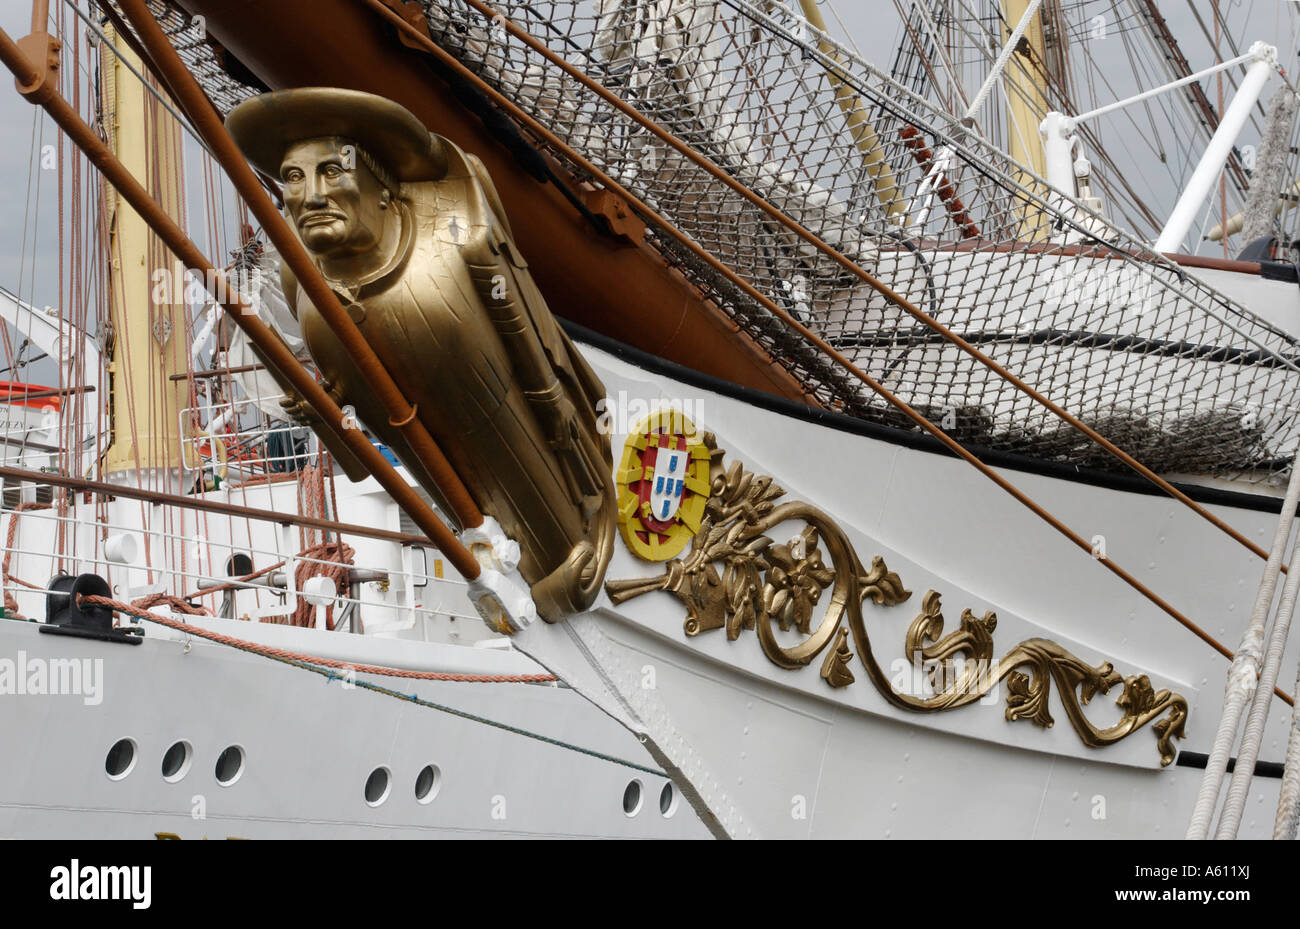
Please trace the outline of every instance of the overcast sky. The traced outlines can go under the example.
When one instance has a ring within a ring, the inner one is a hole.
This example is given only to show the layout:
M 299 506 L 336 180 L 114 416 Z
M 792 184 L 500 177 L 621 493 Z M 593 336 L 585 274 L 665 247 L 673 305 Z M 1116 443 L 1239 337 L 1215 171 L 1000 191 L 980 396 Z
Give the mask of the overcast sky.
M 32 277 L 35 273 L 36 303 L 54 305 L 58 297 L 57 268 L 57 192 L 55 171 L 39 171 L 40 134 L 44 123 L 45 143 L 56 141 L 47 119 L 34 120 L 37 109 L 19 96 L 6 69 L 0 76 L 0 188 L 0 286 L 28 297 L 33 293 Z M 21 37 L 30 31 L 30 4 L 24 0 L 0 0 L 0 26 L 13 38 Z M 29 171 L 29 163 L 37 170 Z
M 58 303 L 57 189 L 55 172 L 39 168 L 40 145 L 54 142 L 53 128 L 46 117 L 12 91 L 12 84 L 5 81 L 0 96 L 0 202 L 0 284 L 42 306 Z M 893 0 L 835 0 L 835 10 L 864 56 L 887 71 L 903 31 Z M 1122 118 L 1106 118 L 1097 127 L 1118 151 L 1132 151 L 1131 178 L 1145 181 L 1167 212 L 1178 189 L 1168 177 L 1180 169 L 1160 164 L 1155 147 Z M 1231 28 L 1246 23 L 1240 34 L 1265 38 L 1280 44 L 1285 61 L 1295 62 L 1295 43 L 1289 39 L 1292 0 L 1220 0 Z M 1184 48 L 1194 70 L 1213 63 L 1212 53 L 1189 9 L 1190 1 L 1208 18 L 1209 0 L 1162 0 L 1159 6 Z M 1107 68 L 1118 92 L 1132 93 L 1131 48 L 1125 43 L 1124 20 L 1106 21 L 1092 50 L 1099 60 L 1115 65 Z M 0 26 L 14 37 L 29 31 L 30 4 L 25 0 L 0 0 Z M 1098 16 L 1113 17 L 1111 0 L 1086 0 L 1068 5 L 1070 19 L 1081 26 Z M 1183 158 L 1198 156 L 1202 140 L 1173 139 L 1164 154 L 1176 165 L 1179 143 L 1190 145 Z M 832 31 L 841 32 L 833 11 L 827 8 L 824 14 Z M 190 177 L 191 189 L 201 191 L 202 178 Z M 1128 9 L 1125 0 L 1115 0 L 1118 9 Z M 194 200 L 193 214 L 199 215 L 199 200 Z M 1102 87 L 1097 96 L 1106 97 L 1107 89 Z M 209 253 L 219 264 L 224 257 Z M 1150 56 L 1146 45 L 1138 50 Z M 1241 144 L 1254 141 L 1247 135 Z

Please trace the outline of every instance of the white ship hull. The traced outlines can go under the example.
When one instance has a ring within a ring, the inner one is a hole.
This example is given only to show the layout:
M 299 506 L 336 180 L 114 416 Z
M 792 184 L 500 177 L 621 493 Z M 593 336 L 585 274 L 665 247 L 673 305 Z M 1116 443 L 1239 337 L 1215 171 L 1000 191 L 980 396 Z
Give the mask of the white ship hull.
M 722 628 L 687 636 L 683 601 L 663 591 L 595 611 L 572 624 L 634 718 L 693 782 L 728 835 L 771 837 L 1007 837 L 1114 838 L 1181 837 L 1203 772 L 1185 763 L 1163 766 L 1151 723 L 1109 746 L 1089 748 L 1072 729 L 1056 683 L 1050 688 L 1051 729 L 1005 718 L 1006 686 L 992 700 L 943 712 L 909 712 L 890 705 L 868 679 L 852 636 L 854 684 L 833 689 L 819 672 L 823 656 L 794 671 L 769 661 L 752 629 L 730 641 Z M 1221 709 L 1228 662 L 965 463 L 944 454 L 820 425 L 647 372 L 589 349 L 612 396 L 693 400 L 730 462 L 775 479 L 789 500 L 807 501 L 839 522 L 865 565 L 879 554 L 914 596 L 894 607 L 864 606 L 866 628 L 878 663 L 892 675 L 925 590 L 940 592 L 949 632 L 967 607 L 977 617 L 995 611 L 994 657 L 1031 638 L 1050 640 L 1092 667 L 1109 661 L 1121 676 L 1147 675 L 1155 688 L 1186 697 L 1189 713 L 1180 751 L 1208 753 Z M 1175 501 L 1123 478 L 1096 483 L 1000 467 L 998 471 L 1086 538 L 1104 537 L 1105 553 L 1232 650 L 1241 639 L 1264 563 Z M 1276 497 L 1225 494 L 1209 509 L 1265 547 L 1276 526 Z M 1271 836 L 1279 780 L 1256 777 L 1241 835 Z M 1260 759 L 1279 763 L 1286 749 L 1292 709 L 1276 697 Z M 554 640 L 553 628 L 521 633 L 517 646 L 574 668 L 578 661 Z M 615 579 L 653 577 L 662 571 L 619 546 L 608 575 Z M 1099 728 L 1120 719 L 1120 684 L 1081 708 Z M 1286 691 L 1300 652 L 1293 640 L 1282 663 Z M 648 666 L 658 670 L 653 692 L 638 684 Z M 792 631 L 776 635 L 786 648 L 807 637 Z
M 940 713 L 907 712 L 890 705 L 868 679 L 851 638 L 853 684 L 833 689 L 819 672 L 822 657 L 795 671 L 767 659 L 753 630 L 685 635 L 683 602 L 657 591 L 616 605 L 603 593 L 596 609 L 559 627 L 537 623 L 513 642 L 554 670 L 585 647 L 588 667 L 569 664 L 579 690 L 618 705 L 610 712 L 647 733 L 678 771 L 673 816 L 661 816 L 658 799 L 668 779 L 336 681 L 288 665 L 149 624 L 141 647 L 38 634 L 36 623 L 0 622 L 0 658 L 103 657 L 103 701 L 93 706 L 77 695 L 6 695 L 0 699 L 0 726 L 21 762 L 0 769 L 0 835 L 132 837 L 560 836 L 703 837 L 710 833 L 685 800 L 689 779 L 714 833 L 746 837 L 1007 837 L 1132 838 L 1182 835 L 1199 784 L 1200 768 L 1162 764 L 1151 722 L 1110 746 L 1089 748 L 1072 728 L 1055 682 L 1049 692 L 1051 728 L 1005 719 L 1005 686 L 983 702 Z M 686 401 L 732 462 L 777 479 L 788 499 L 810 502 L 838 522 L 865 564 L 880 555 L 913 596 L 894 607 L 865 607 L 865 622 L 879 664 L 894 669 L 925 590 L 939 591 L 950 630 L 963 610 L 996 612 L 995 656 L 1033 637 L 1049 640 L 1090 666 L 1109 661 L 1122 676 L 1141 675 L 1186 699 L 1189 713 L 1181 751 L 1207 752 L 1218 717 L 1227 662 L 965 464 L 896 435 L 810 421 L 645 369 L 590 345 L 583 346 L 611 394 L 646 407 Z M 1003 468 L 1002 473 L 1085 536 L 1104 535 L 1108 555 L 1232 647 L 1241 636 L 1263 563 L 1166 497 L 1133 491 L 1123 479 L 1075 479 Z M 541 670 L 516 650 L 473 645 L 486 635 L 464 603 L 412 611 L 406 624 L 377 619 L 382 600 L 401 614 L 402 584 L 384 593 L 367 588 L 368 636 L 203 617 L 195 625 L 296 652 L 361 663 L 467 673 L 529 674 Z M 358 675 L 394 690 L 662 771 L 633 733 L 566 686 L 397 680 Z M 1211 509 L 1264 545 L 1276 522 L 1275 497 L 1227 496 Z M 397 507 L 370 486 L 339 483 L 341 520 L 397 529 Z M 34 517 L 22 529 L 14 574 L 43 579 L 56 567 L 40 537 L 53 529 Z M 1257 777 L 1242 830 L 1249 837 L 1270 835 L 1279 781 Z M 1262 759 L 1277 762 L 1285 751 L 1290 709 L 1278 700 L 1263 743 Z M 651 578 L 664 567 L 635 557 L 620 541 L 608 578 Z M 400 574 L 404 549 L 393 543 L 357 540 L 359 565 L 387 561 Z M 170 783 L 159 768 L 167 747 L 183 739 L 194 749 L 186 775 Z M 236 523 L 210 519 L 201 565 L 218 565 L 237 547 L 214 531 Z M 135 742 L 135 766 L 117 780 L 105 773 L 106 753 L 119 738 Z M 246 768 L 230 787 L 218 784 L 213 765 L 230 745 L 242 746 Z M 1081 708 L 1099 728 L 1118 721 L 1118 686 Z M 416 774 L 429 763 L 440 768 L 439 790 L 427 805 L 414 797 Z M 372 807 L 363 796 L 367 777 L 380 766 L 392 772 L 388 796 Z M 123 593 L 140 569 L 89 563 L 76 569 L 104 571 Z M 293 541 L 266 528 L 256 542 L 292 554 Z M 642 803 L 634 816 L 623 812 L 624 790 L 640 780 Z M 139 520 L 140 504 L 120 499 L 114 518 Z M 43 597 L 19 590 L 18 603 L 37 617 Z M 584 686 L 593 672 L 612 682 L 603 696 Z M 240 592 L 236 614 L 246 611 L 260 593 Z M 293 493 L 292 485 L 271 485 L 256 494 Z M 778 632 L 786 646 L 803 636 Z M 1283 667 L 1295 668 L 1294 644 Z
M 0 835 L 9 838 L 417 838 L 546 837 L 690 838 L 708 835 L 685 803 L 664 817 L 658 801 L 667 779 L 343 683 L 200 639 L 159 636 L 154 628 L 140 647 L 39 634 L 36 624 L 0 621 L 0 656 L 34 661 L 70 657 L 103 659 L 102 703 L 87 706 L 83 695 L 7 695 L 0 699 L 0 722 L 12 761 L 0 775 Z M 550 685 L 453 683 L 383 680 L 398 691 L 653 768 L 653 762 L 631 734 L 567 688 Z M 107 753 L 120 738 L 134 742 L 136 759 L 126 775 L 113 780 L 105 771 Z M 178 741 L 189 742 L 193 753 L 182 777 L 167 781 L 160 768 L 166 750 Z M 243 748 L 243 770 L 228 787 L 217 782 L 217 758 L 229 745 Z M 392 772 L 388 795 L 376 806 L 366 802 L 366 779 L 380 766 Z M 417 774 L 428 764 L 440 769 L 436 790 L 426 803 L 416 799 Z M 643 783 L 641 808 L 633 815 L 624 814 L 624 791 L 633 779 Z M 522 662 L 510 653 L 487 654 L 484 665 L 517 668 Z M 465 651 L 466 647 L 424 645 L 424 652 Z M 210 620 L 224 631 L 249 624 Z M 358 657 L 374 650 L 357 643 Z

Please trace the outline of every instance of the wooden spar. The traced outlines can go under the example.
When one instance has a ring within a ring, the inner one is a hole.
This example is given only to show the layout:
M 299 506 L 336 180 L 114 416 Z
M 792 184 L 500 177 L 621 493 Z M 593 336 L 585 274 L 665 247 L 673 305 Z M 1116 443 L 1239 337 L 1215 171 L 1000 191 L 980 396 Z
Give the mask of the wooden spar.
M 864 104 L 856 92 L 835 70 L 842 64 L 836 48 L 824 39 L 818 38 L 818 48 L 836 67 L 826 67 L 825 72 L 854 143 L 863 155 L 865 167 L 872 179 L 878 201 L 890 216 L 902 213 L 904 208 L 895 176 L 885 156 L 878 134 L 869 119 Z M 821 33 L 827 32 L 824 20 L 815 0 L 800 0 L 803 11 L 809 23 Z
M 353 362 L 389 415 L 389 422 L 398 428 L 464 528 L 475 528 L 483 524 L 483 515 L 456 471 L 313 262 L 301 242 L 273 204 L 204 93 L 172 47 L 143 0 L 120 0 L 119 5 L 148 53 L 153 70 L 164 78 L 169 92 L 203 138 L 297 280 L 300 287 L 350 354 Z
M 0 386 L 0 404 L 7 403 L 20 403 L 32 400 L 70 396 L 82 393 L 94 392 L 96 388 L 90 385 L 61 388 L 41 388 L 28 391 L 16 389 L 12 384 L 8 388 Z
M 248 372 L 266 370 L 265 364 L 247 364 L 240 366 L 203 371 L 198 371 L 181 375 L 172 375 L 172 380 L 181 379 L 187 380 L 191 378 L 196 379 L 207 379 Z
M 272 363 L 276 364 L 339 440 L 349 447 L 377 480 L 467 580 L 477 579 L 481 572 L 479 562 L 359 429 L 349 427 L 345 415 L 293 356 L 281 339 L 240 300 L 235 289 L 212 265 L 67 102 L 57 91 L 58 41 L 38 32 L 16 43 L 0 29 L 0 59 L 15 76 L 19 92 L 29 101 L 41 106 L 187 268 L 214 282 L 224 309 Z
M 557 315 L 647 352 L 720 379 L 806 404 L 821 405 L 798 380 L 675 268 L 651 242 L 638 245 L 597 233 L 553 183 L 542 183 L 520 167 L 515 155 L 470 107 L 475 91 L 472 77 L 456 81 L 424 51 L 404 45 L 412 36 L 393 37 L 392 27 L 365 4 L 350 0 L 285 0 L 248 7 L 223 0 L 182 0 L 179 5 L 191 14 L 204 16 L 209 34 L 272 89 L 330 83 L 379 94 L 403 105 L 427 125 L 483 161 L 508 212 L 515 239 L 544 297 Z M 563 165 L 550 163 L 561 183 L 577 186 Z
M 10 480 L 50 485 L 107 498 L 120 497 L 158 505 L 170 506 L 311 529 L 329 531 L 385 541 L 433 547 L 435 543 L 423 536 L 283 512 L 206 499 L 196 496 L 169 493 L 8 466 L 0 466 L 0 477 Z
M 962 338 L 918 308 L 781 211 L 717 168 L 704 156 L 573 67 L 527 33 L 507 21 L 504 27 L 532 48 L 697 164 L 851 273 L 858 276 L 893 303 L 973 357 L 1181 503 L 1255 554 L 1266 558 L 1267 552 L 1165 480 Z M 811 344 L 967 462 L 1072 541 L 1091 552 L 1090 546 L 1050 513 L 978 460 L 970 451 L 850 361 L 844 355 L 699 246 L 685 241 L 687 246 Z M 1230 653 L 1214 639 L 1119 566 L 1103 559 L 1102 564 L 1166 613 L 1227 657 Z M 434 42 L 378 0 L 364 0 L 414 40 L 455 67 L 464 68 Z M 484 92 L 499 99 L 508 112 L 512 106 L 503 96 L 466 72 L 467 79 L 478 80 Z M 607 178 L 610 187 L 636 204 L 631 194 Z M 471 7 L 490 12 L 479 0 L 465 0 Z M 536 126 L 535 131 L 546 133 L 545 127 Z M 526 125 L 530 118 L 520 114 Z M 1290 703 L 1290 698 L 1278 691 Z
M 650 131 L 849 272 L 857 276 L 890 301 L 1010 383 L 1173 498 L 1263 559 L 1267 552 L 1150 469 L 957 334 L 927 314 L 783 212 L 714 165 L 707 158 L 556 55 L 530 35 L 506 21 L 506 29 Z M 683 244 L 816 348 L 916 423 L 1067 535 L 1071 532 L 1012 486 L 1004 482 L 950 436 L 848 360 L 839 351 L 697 244 L 683 238 Z M 364 0 L 423 46 L 452 64 L 455 59 L 378 0 Z M 650 210 L 608 177 L 605 183 L 644 211 Z M 483 91 L 497 97 L 508 112 L 513 104 L 482 82 Z M 1156 597 L 1152 600 L 1185 625 L 1187 621 Z M 1130 584 L 1137 583 L 1120 568 L 1107 566 Z M 465 0 L 471 7 L 482 8 L 481 0 Z M 529 119 L 524 113 L 518 115 L 526 124 Z M 537 126 L 534 131 L 545 133 L 545 127 Z

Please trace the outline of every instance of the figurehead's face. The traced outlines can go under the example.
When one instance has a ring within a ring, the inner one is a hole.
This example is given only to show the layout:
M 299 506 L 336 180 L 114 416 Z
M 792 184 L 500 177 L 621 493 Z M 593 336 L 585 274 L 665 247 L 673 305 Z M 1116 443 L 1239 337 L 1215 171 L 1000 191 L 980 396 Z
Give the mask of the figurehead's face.
M 287 151 L 280 169 L 285 204 L 304 244 L 311 252 L 324 257 L 340 257 L 367 252 L 377 247 L 382 237 L 388 195 L 382 184 L 357 156 L 356 146 L 342 138 L 322 138 L 299 142 Z

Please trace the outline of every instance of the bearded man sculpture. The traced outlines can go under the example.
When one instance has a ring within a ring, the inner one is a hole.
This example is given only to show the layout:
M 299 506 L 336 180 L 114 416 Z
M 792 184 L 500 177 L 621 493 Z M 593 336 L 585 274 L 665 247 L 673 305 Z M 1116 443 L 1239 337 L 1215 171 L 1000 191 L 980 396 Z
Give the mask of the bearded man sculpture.
M 553 318 L 511 238 L 510 223 L 480 160 L 426 129 L 411 112 L 380 96 L 332 88 L 303 88 L 260 95 L 241 104 L 228 115 L 226 126 L 251 164 L 282 183 L 286 210 L 301 241 L 364 337 L 452 463 L 482 511 L 493 517 L 521 549 L 519 572 L 529 584 L 540 615 L 553 621 L 591 606 L 611 555 L 615 522 L 610 441 L 597 427 L 596 405 L 605 388 Z M 328 392 L 339 405 L 351 405 L 366 428 L 391 449 L 447 515 L 451 513 L 432 478 L 368 387 L 350 353 L 285 269 L 282 273 L 285 295 Z M 321 428 L 321 437 L 349 477 L 360 481 L 367 473 L 349 450 Z M 319 420 L 281 374 L 271 370 L 286 393 L 285 407 L 300 422 L 320 426 Z

